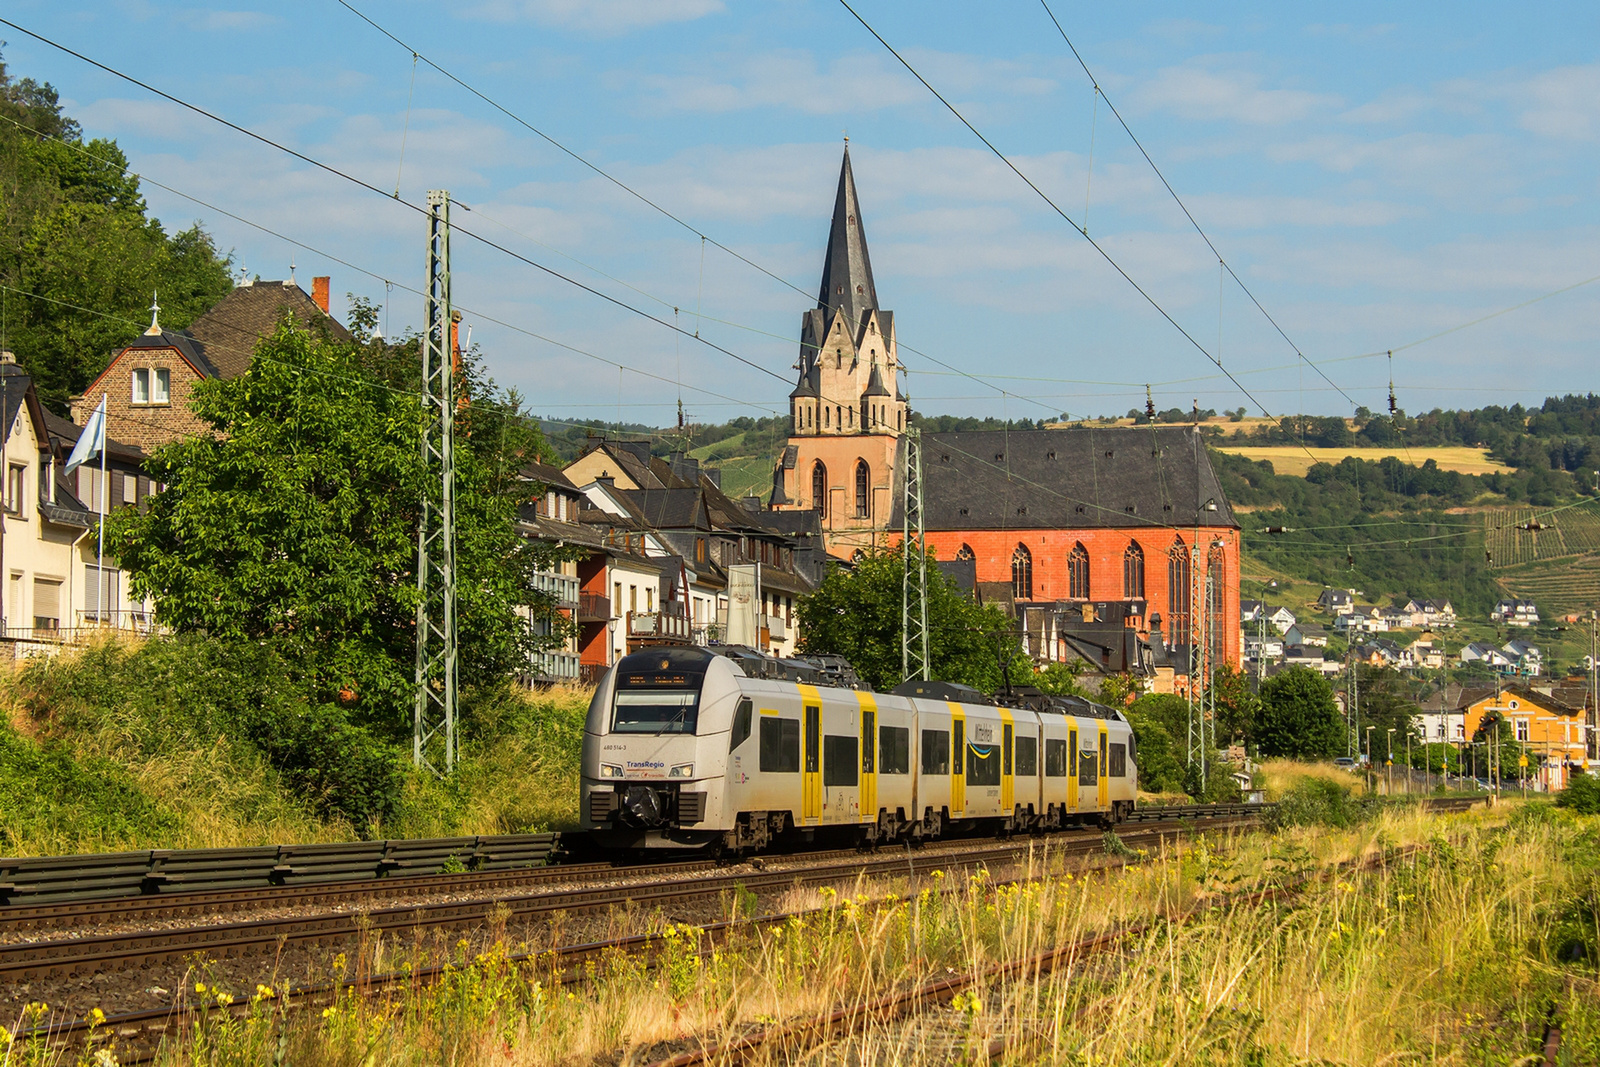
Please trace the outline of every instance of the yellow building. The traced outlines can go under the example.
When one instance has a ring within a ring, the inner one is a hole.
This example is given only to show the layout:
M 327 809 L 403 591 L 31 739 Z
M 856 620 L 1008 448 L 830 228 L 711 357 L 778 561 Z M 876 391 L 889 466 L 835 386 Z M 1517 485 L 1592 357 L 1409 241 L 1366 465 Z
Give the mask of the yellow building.
M 1556 791 L 1565 787 L 1571 770 L 1595 766 L 1592 717 L 1587 690 L 1582 687 L 1535 688 L 1512 684 L 1497 691 L 1464 693 L 1462 709 L 1466 737 L 1474 737 L 1487 716 L 1497 714 L 1510 724 L 1515 738 L 1528 754 L 1530 778 L 1539 790 Z

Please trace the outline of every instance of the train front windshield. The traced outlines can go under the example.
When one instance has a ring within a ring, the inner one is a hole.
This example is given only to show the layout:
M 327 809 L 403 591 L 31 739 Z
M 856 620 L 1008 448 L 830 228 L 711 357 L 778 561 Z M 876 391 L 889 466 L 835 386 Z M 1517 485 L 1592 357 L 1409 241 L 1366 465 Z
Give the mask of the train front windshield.
M 620 691 L 616 693 L 611 733 L 656 734 L 692 734 L 696 733 L 698 710 L 698 691 Z

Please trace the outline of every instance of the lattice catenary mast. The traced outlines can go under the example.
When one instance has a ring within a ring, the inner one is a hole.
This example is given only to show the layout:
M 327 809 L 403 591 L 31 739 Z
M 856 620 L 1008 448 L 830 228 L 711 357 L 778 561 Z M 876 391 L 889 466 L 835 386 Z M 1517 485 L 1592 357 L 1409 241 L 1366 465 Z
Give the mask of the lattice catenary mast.
M 903 436 L 904 448 L 904 498 L 902 512 L 903 520 L 902 679 L 930 680 L 930 663 L 928 647 L 927 584 L 920 435 L 918 429 L 908 429 Z
M 453 420 L 455 411 L 450 266 L 449 192 L 437 189 L 428 193 L 429 223 L 425 325 L 421 346 L 423 426 L 421 448 L 425 479 L 418 531 L 414 731 L 414 764 L 442 773 L 452 772 L 456 751 L 457 662 Z

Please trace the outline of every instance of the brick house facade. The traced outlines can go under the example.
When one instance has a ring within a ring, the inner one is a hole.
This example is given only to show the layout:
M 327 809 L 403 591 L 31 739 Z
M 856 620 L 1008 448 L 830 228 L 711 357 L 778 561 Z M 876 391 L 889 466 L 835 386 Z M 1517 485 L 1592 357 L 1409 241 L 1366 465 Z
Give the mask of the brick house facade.
M 272 333 L 287 314 L 307 327 L 327 329 L 331 337 L 347 341 L 351 334 L 327 313 L 329 278 L 317 277 L 310 295 L 293 282 L 261 281 L 239 285 L 185 330 L 164 330 L 154 316 L 150 329 L 114 355 L 106 369 L 71 404 L 72 421 L 82 427 L 104 395 L 107 405 L 109 436 L 148 452 L 188 435 L 206 432 L 207 427 L 189 408 L 195 384 L 207 378 L 229 379 L 243 374 L 249 367 L 257 344 Z

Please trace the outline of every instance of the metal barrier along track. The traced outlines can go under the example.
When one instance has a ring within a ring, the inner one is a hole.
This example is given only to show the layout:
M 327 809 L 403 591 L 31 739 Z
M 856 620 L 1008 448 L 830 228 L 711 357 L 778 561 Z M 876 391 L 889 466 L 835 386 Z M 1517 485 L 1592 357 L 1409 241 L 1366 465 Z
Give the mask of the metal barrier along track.
M 204 891 L 257 890 L 273 887 L 444 873 L 447 867 L 477 871 L 539 866 L 549 863 L 559 847 L 559 834 L 536 834 L 422 839 L 394 839 L 362 842 L 219 849 L 165 850 L 53 857 L 0 858 L 0 906 L 63 903 Z

